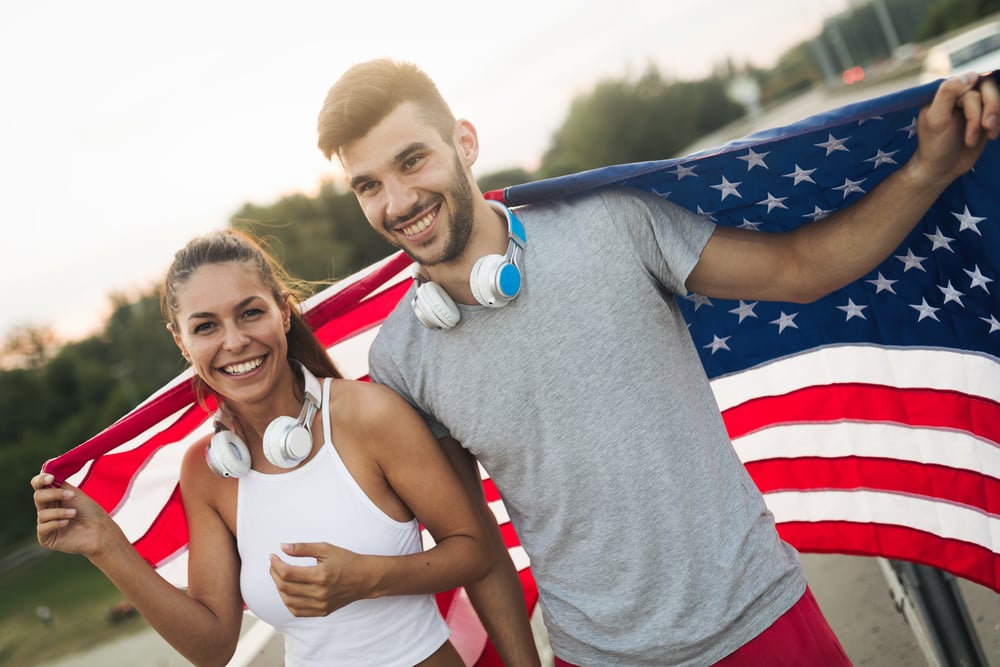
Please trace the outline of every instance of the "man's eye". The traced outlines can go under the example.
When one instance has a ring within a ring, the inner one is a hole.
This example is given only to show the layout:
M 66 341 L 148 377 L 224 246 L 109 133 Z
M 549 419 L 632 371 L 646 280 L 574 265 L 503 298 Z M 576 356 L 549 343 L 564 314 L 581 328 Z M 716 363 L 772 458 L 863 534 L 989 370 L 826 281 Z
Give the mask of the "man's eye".
M 420 164 L 423 159 L 423 155 L 414 155 L 405 160 L 403 164 L 405 170 L 411 170 L 415 168 Z

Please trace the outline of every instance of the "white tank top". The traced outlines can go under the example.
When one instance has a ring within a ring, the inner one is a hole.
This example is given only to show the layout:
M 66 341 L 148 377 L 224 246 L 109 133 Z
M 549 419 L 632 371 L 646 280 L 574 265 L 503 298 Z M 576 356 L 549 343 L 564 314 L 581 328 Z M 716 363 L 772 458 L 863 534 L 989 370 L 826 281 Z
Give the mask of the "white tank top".
M 389 517 L 372 502 L 352 477 L 332 444 L 329 414 L 330 378 L 324 380 L 322 405 L 323 445 L 312 459 L 298 468 L 279 474 L 263 474 L 253 470 L 239 480 L 237 504 L 237 546 L 241 560 L 240 589 L 250 611 L 284 635 L 286 667 L 349 665 L 411 667 L 436 651 L 450 635 L 432 595 L 391 596 L 357 601 L 324 617 L 296 619 L 284 605 L 269 573 L 269 555 L 273 553 L 290 563 L 309 566 L 315 560 L 288 556 L 279 549 L 282 542 L 327 542 L 357 553 L 379 555 L 402 555 L 422 551 L 418 521 L 399 522 Z

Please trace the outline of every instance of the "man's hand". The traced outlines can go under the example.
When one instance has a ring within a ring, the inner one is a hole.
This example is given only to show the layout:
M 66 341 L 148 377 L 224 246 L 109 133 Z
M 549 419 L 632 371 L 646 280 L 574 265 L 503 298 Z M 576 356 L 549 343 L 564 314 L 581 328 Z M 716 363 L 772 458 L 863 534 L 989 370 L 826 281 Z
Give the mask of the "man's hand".
M 991 76 L 983 77 L 971 72 L 942 81 L 933 101 L 921 111 L 918 122 L 918 147 L 912 161 L 922 175 L 931 181 L 949 183 L 972 168 L 988 142 L 1000 136 L 1000 93 L 995 79 Z
M 295 617 L 309 617 L 324 616 L 357 600 L 370 597 L 373 586 L 370 568 L 366 566 L 369 559 L 353 552 L 325 543 L 282 544 L 282 550 L 290 556 L 314 558 L 317 564 L 310 566 L 297 566 L 286 563 L 278 556 L 272 553 L 270 572 L 282 600 Z

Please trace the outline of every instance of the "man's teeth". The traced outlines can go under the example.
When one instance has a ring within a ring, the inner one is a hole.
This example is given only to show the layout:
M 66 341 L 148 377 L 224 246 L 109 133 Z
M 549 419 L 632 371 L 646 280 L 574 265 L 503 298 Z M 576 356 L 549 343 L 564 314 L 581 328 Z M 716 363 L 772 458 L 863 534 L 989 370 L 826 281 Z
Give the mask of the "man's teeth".
M 261 365 L 263 360 L 262 357 L 254 360 L 228 366 L 224 367 L 224 372 L 233 375 L 245 374 L 255 369 Z
M 418 234 L 427 228 L 430 224 L 433 218 L 433 214 L 427 214 L 413 224 L 401 230 L 404 235 L 411 236 Z

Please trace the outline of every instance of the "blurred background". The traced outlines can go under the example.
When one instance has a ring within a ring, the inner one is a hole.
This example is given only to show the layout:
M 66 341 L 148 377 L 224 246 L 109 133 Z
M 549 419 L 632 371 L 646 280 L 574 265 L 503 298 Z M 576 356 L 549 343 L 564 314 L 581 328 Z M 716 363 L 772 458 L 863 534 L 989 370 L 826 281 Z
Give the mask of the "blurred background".
M 998 67 L 1000 0 L 688 0 L 555 3 L 547 0 L 509 0 L 493 10 L 451 0 L 417 3 L 237 2 L 180 0 L 167 4 L 98 0 L 86 3 L 42 0 L 0 8 L 0 172 L 5 232 L 0 291 L 0 505 L 6 508 L 0 530 L 0 665 L 42 665 L 146 630 L 111 586 L 82 559 L 41 552 L 34 543 L 34 513 L 27 481 L 44 460 L 79 444 L 123 415 L 184 368 L 159 315 L 157 282 L 176 250 L 195 234 L 232 224 L 265 235 L 294 276 L 330 282 L 357 271 L 392 251 L 367 226 L 335 163 L 326 162 L 315 147 L 315 118 L 328 87 L 353 63 L 381 55 L 413 60 L 435 79 L 456 114 L 476 124 L 482 146 L 476 174 L 484 190 L 611 164 L 675 157 L 855 101 L 967 70 Z M 898 665 L 924 661 L 871 559 L 807 556 L 811 584 L 857 665 Z M 961 583 L 991 664 L 1000 665 L 1000 604 L 992 591 Z M 93 656 L 88 664 L 184 664 L 143 647 L 137 660 Z

